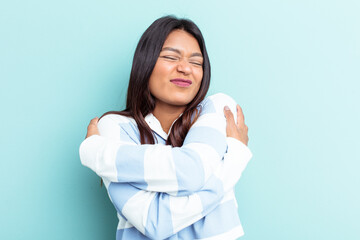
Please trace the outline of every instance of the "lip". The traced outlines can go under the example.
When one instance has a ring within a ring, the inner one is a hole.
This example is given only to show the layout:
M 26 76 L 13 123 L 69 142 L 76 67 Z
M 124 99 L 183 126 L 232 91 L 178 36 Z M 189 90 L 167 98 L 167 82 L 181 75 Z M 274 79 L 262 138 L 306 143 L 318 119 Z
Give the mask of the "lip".
M 173 79 L 172 79 L 169 81 L 176 85 L 180 87 L 189 87 L 192 83 L 192 81 L 187 79 L 177 78 Z

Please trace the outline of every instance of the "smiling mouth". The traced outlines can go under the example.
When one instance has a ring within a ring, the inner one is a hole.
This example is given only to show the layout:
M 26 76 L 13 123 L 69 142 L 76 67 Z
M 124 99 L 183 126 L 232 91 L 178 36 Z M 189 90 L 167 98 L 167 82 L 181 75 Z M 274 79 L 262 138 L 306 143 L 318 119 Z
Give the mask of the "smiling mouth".
M 169 81 L 176 85 L 180 87 L 187 87 L 191 85 L 192 83 L 192 81 L 190 80 L 178 78 L 175 79 L 173 79 Z

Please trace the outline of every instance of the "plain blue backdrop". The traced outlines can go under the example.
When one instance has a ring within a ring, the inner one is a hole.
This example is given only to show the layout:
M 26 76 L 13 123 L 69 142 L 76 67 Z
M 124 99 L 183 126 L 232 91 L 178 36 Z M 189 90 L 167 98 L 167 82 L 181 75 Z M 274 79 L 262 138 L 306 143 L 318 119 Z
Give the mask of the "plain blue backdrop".
M 115 210 L 108 199 L 105 189 L 100 187 L 100 178 L 79 163 L 78 148 L 86 133 L 86 127 L 90 119 L 110 110 L 123 109 L 133 53 L 143 31 L 156 19 L 167 14 L 190 18 L 196 22 L 204 34 L 212 66 L 212 80 L 210 93 L 223 92 L 229 94 L 243 107 L 250 138 L 249 146 L 254 155 L 236 188 L 240 216 L 245 232 L 244 240 L 274 239 L 279 240 L 328 239 L 360 239 L 359 227 L 360 209 L 359 177 L 360 163 L 360 113 L 359 109 L 360 97 L 360 2 L 356 0 L 320 0 L 164 1 L 121 1 L 109 0 L 47 1 L 43 0 L 21 1 L 0 1 L 0 101 L 1 105 L 0 144 L 1 197 L 0 212 L 0 239 L 114 239 L 117 222 Z

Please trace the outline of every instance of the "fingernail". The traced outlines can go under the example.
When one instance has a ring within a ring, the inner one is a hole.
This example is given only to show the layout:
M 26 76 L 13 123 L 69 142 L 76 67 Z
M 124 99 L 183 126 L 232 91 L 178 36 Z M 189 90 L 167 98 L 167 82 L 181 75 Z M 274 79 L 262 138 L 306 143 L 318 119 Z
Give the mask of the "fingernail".
M 228 106 L 225 106 L 224 109 L 226 110 L 230 110 Z

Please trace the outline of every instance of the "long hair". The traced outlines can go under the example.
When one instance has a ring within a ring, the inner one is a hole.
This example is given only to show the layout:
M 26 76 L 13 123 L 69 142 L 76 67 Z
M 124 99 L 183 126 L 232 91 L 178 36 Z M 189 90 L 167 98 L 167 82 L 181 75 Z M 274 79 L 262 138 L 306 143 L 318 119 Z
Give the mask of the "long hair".
M 200 111 L 198 107 L 199 103 L 203 100 L 209 88 L 210 82 L 210 64 L 208 55 L 206 49 L 204 39 L 201 32 L 194 22 L 188 19 L 179 19 L 173 16 L 166 16 L 158 19 L 150 25 L 141 37 L 135 51 L 130 77 L 127 94 L 126 107 L 123 111 L 109 111 L 102 116 L 109 114 L 118 114 L 131 117 L 136 121 L 140 136 L 140 140 L 142 144 L 155 144 L 155 139 L 152 131 L 145 120 L 145 116 L 153 111 L 155 107 L 155 99 L 150 92 L 149 87 L 149 80 L 167 36 L 175 29 L 183 30 L 192 35 L 197 41 L 200 47 L 201 52 L 203 56 L 203 78 L 198 92 L 192 101 L 186 107 L 183 113 L 175 122 L 172 127 L 169 135 L 166 144 L 174 147 L 178 147 L 182 146 L 186 135 L 192 125 L 196 120 L 199 115 Z

